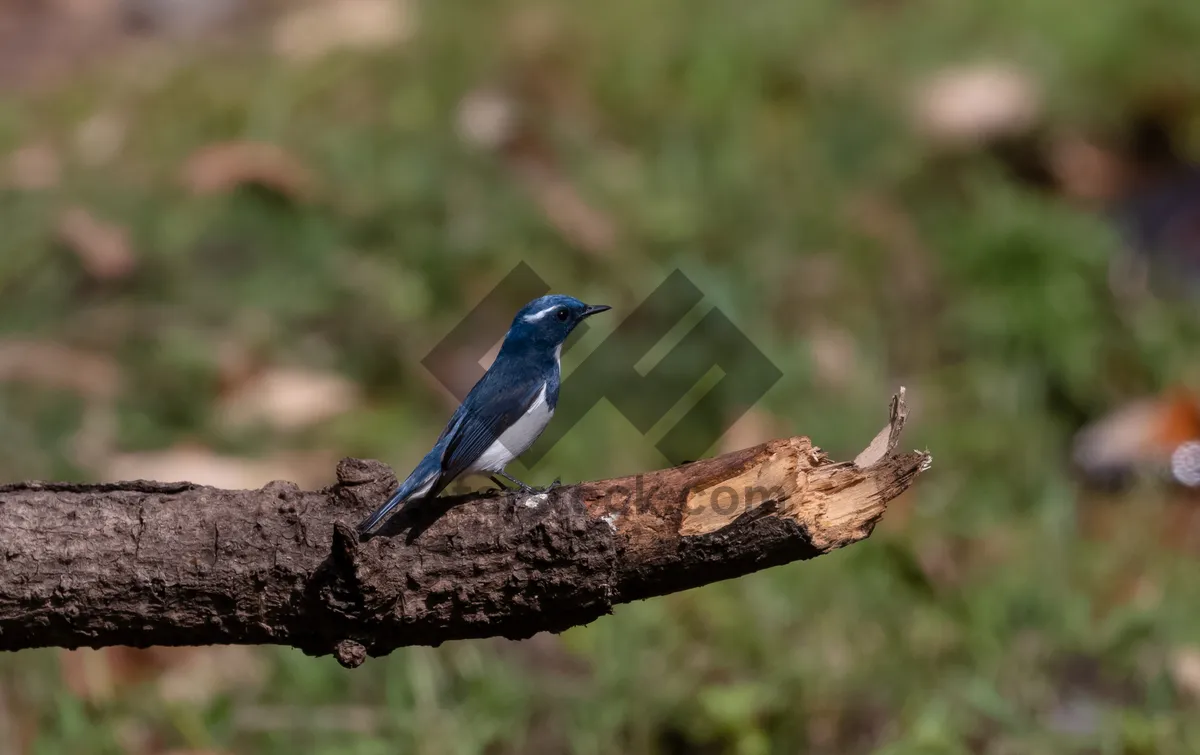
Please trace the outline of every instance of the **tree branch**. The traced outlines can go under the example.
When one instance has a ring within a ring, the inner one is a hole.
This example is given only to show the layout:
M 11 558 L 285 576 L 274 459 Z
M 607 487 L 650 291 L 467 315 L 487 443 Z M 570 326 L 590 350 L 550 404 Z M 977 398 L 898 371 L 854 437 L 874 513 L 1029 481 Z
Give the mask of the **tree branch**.
M 894 454 L 905 415 L 902 391 L 893 401 L 890 423 L 855 462 L 835 463 L 803 436 L 777 440 L 742 451 L 633 477 L 582 483 L 535 495 L 489 492 L 431 500 L 386 524 L 382 536 L 360 543 L 352 526 L 389 495 L 397 483 L 392 470 L 380 462 L 346 459 L 337 466 L 338 484 L 308 493 L 289 482 L 273 482 L 257 490 L 222 490 L 195 484 L 138 481 L 110 484 L 22 483 L 0 486 L 0 648 L 230 644 L 285 644 L 317 656 L 332 653 L 347 667 L 406 645 L 437 645 L 448 640 L 494 636 L 521 638 L 589 623 L 621 603 L 677 591 L 829 552 L 867 537 L 891 499 L 903 492 L 929 463 L 928 453 Z

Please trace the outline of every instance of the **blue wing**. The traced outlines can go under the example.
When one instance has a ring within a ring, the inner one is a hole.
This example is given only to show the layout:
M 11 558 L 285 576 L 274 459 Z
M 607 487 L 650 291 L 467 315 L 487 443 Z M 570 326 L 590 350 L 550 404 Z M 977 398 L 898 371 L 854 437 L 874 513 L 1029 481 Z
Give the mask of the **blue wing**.
M 511 426 L 526 413 L 537 399 L 545 381 L 510 380 L 500 373 L 492 381 L 490 371 L 471 392 L 479 390 L 481 399 L 475 403 L 469 394 L 462 407 L 483 404 L 471 412 L 465 412 L 448 437 L 442 460 L 443 475 L 448 483 L 464 472 Z
M 371 531 L 381 523 L 401 504 L 411 499 L 435 497 L 456 478 L 468 469 L 499 436 L 528 410 L 540 393 L 543 383 L 539 381 L 518 381 L 502 370 L 489 370 L 473 388 L 446 425 L 433 448 L 398 488 L 390 499 L 358 526 L 360 534 Z

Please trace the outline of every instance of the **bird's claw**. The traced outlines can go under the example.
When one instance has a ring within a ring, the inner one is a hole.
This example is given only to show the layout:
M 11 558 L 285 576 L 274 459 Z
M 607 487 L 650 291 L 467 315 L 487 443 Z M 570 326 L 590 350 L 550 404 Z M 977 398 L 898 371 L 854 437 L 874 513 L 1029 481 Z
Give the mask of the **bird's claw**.
M 516 485 L 516 489 L 521 493 L 527 495 L 535 495 L 545 493 L 562 486 L 561 478 L 557 478 L 547 486 L 543 487 L 539 487 L 531 486 L 516 479 L 509 477 L 508 479 Z M 491 477 L 492 481 L 503 491 L 512 490 L 502 485 L 498 479 Z
M 561 486 L 561 478 L 557 478 L 548 485 L 543 487 L 531 487 L 524 492 L 535 494 L 540 494 L 547 493 Z

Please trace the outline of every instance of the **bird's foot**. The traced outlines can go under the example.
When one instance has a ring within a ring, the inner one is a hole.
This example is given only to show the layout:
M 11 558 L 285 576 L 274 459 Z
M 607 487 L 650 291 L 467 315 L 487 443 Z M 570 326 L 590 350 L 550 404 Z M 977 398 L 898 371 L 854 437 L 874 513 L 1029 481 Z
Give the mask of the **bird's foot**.
M 507 480 L 517 487 L 520 492 L 527 494 L 532 494 L 540 491 L 539 490 L 529 485 L 502 471 L 497 473 L 501 477 Z M 499 482 L 493 475 L 492 480 L 499 485 Z
M 544 494 L 562 486 L 561 479 L 557 478 L 547 486 L 532 486 L 522 489 L 522 492 L 530 494 Z

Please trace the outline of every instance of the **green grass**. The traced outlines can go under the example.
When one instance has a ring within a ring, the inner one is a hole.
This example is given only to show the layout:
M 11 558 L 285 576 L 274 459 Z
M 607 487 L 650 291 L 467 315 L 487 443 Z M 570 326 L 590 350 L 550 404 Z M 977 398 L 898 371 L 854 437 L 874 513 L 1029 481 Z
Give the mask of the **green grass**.
M 735 4 L 708 0 L 614 0 L 596 5 L 537 5 L 559 21 L 560 43 L 536 54 L 515 43 L 512 20 L 527 3 L 423 3 L 417 37 L 392 52 L 339 54 L 313 67 L 295 67 L 250 50 L 87 71 L 65 88 L 0 101 L 0 151 L 45 138 L 67 157 L 62 185 L 46 193 L 0 193 L 0 330 L 112 353 L 125 374 L 115 437 L 120 451 L 155 449 L 190 438 L 231 454 L 318 447 L 410 465 L 448 413 L 421 375 L 420 358 L 506 273 L 523 260 L 558 290 L 629 309 L 678 266 L 762 348 L 785 374 L 759 406 L 778 419 L 779 433 L 805 433 L 834 455 L 850 459 L 882 423 L 891 391 L 906 383 L 914 409 L 905 443 L 933 451 L 934 467 L 914 489 L 910 518 L 841 553 L 633 606 L 541 645 L 482 642 L 401 651 L 352 672 L 293 651 L 265 649 L 269 680 L 198 706 L 163 703 L 147 685 L 94 705 L 67 693 L 50 652 L 2 658 L 4 699 L 36 730 L 33 752 L 126 752 L 122 736 L 135 722 L 162 745 L 260 753 L 786 753 L 1184 753 L 1200 751 L 1200 715 L 1169 678 L 1173 652 L 1194 642 L 1200 611 L 1194 558 L 1163 549 L 1131 523 L 1114 542 L 1094 542 L 1080 534 L 1064 451 L 1074 425 L 1046 397 L 1049 382 L 1090 412 L 1185 377 L 1199 334 L 1194 314 L 1155 303 L 1125 319 L 1115 316 L 1104 275 L 1118 240 L 1098 218 L 1016 183 L 984 154 L 944 161 L 907 123 L 905 94 L 923 73 L 964 60 L 1016 58 L 1043 83 L 1048 131 L 1110 131 L 1165 88 L 1182 102 L 1185 143 L 1198 140 L 1200 6 L 1170 0 L 969 5 L 931 0 Z M 520 84 L 567 177 L 618 229 L 621 241 L 609 254 L 585 255 L 567 245 L 495 155 L 463 143 L 454 132 L 456 102 L 475 86 Z M 334 423 L 297 434 L 223 431 L 211 413 L 219 388 L 218 344 L 234 332 L 267 362 L 337 369 L 366 388 L 369 405 Z M 180 189 L 176 175 L 192 149 L 229 138 L 277 142 L 320 176 L 321 200 L 301 206 L 249 191 L 200 200 Z M 88 478 L 67 447 L 86 409 L 78 398 L 44 386 L 0 388 L 4 478 Z M 610 407 L 600 406 L 530 474 L 536 483 L 626 474 L 659 466 L 663 459 Z M 97 285 L 53 239 L 56 212 L 71 201 L 129 229 L 141 263 L 130 281 Z M 113 162 L 93 169 L 70 157 L 73 129 L 99 108 L 117 109 L 131 124 L 125 148 Z M 808 340 L 817 326 L 852 334 L 855 351 L 850 379 L 825 383 Z M 853 208 L 870 195 L 912 222 L 917 262 L 867 228 Z M 252 724 L 263 706 L 280 706 L 302 724 L 334 706 L 353 706 L 372 720 L 355 730 Z M 1135 573 L 1157 588 L 1161 597 L 1103 610 L 1114 583 Z M 898 282 L 915 264 L 918 289 L 936 293 L 937 306 L 924 307 Z M 942 547 L 952 554 L 940 571 L 922 560 Z M 1150 490 L 1137 504 L 1152 517 L 1162 495 Z M 596 322 L 592 343 L 616 324 Z

